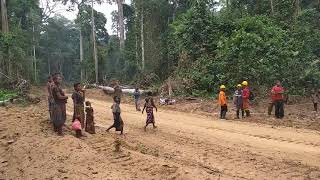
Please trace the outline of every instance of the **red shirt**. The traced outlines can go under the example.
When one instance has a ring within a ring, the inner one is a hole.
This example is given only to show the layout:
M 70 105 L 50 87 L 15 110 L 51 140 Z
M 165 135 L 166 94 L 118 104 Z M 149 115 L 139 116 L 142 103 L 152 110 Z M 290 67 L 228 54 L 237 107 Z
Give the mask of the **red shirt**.
M 280 86 L 275 86 L 273 87 L 271 93 L 272 91 L 272 97 L 271 95 L 272 100 L 283 100 L 283 96 L 284 88 Z
M 245 99 L 249 99 L 250 95 L 250 92 L 249 87 L 245 87 L 242 92 L 242 98 Z

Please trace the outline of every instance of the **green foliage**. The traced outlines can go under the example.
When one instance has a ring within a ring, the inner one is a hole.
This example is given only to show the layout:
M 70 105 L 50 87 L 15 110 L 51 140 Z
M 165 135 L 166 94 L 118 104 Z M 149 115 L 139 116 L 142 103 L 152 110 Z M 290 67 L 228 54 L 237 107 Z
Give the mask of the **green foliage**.
M 17 96 L 17 93 L 15 92 L 6 90 L 0 89 L 0 101 L 8 100 Z

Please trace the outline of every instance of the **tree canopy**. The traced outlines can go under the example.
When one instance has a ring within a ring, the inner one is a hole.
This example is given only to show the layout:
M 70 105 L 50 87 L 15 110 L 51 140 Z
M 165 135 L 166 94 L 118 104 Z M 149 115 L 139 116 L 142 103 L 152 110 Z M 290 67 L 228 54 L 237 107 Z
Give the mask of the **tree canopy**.
M 147 79 L 152 79 L 152 84 L 158 84 L 170 77 L 180 84 L 179 92 L 187 94 L 204 95 L 212 92 L 221 84 L 225 84 L 231 88 L 243 80 L 247 80 L 255 87 L 263 88 L 271 86 L 276 79 L 283 81 L 285 85 L 292 93 L 301 92 L 306 88 L 316 87 L 320 85 L 320 2 L 316 0 L 284 0 L 280 1 L 268 0 L 223 0 L 219 1 L 209 0 L 132 0 L 130 4 L 122 4 L 123 18 L 118 11 L 113 12 L 112 22 L 108 22 L 102 13 L 94 11 L 96 37 L 99 67 L 99 77 L 100 81 L 116 78 L 127 83 L 140 84 Z M 68 81 L 80 81 L 80 69 L 85 70 L 85 77 L 83 81 L 94 82 L 94 64 L 92 50 L 91 4 L 87 0 L 61 0 L 56 2 L 78 8 L 79 12 L 77 18 L 73 22 L 61 16 L 46 17 L 37 0 L 11 0 L 6 3 L 9 32 L 2 30 L 0 34 L 0 52 L 1 72 L 14 78 L 23 77 L 36 82 L 43 81 L 45 76 L 54 72 L 62 72 Z M 121 18 L 124 23 L 125 43 L 121 51 L 121 30 L 120 26 Z M 83 54 L 83 62 L 80 62 L 80 38 L 82 38 Z M 105 27 L 112 25 L 114 31 L 110 36 Z M 124 3 L 121 1 L 107 1 L 111 3 Z M 6 27 L 5 22 L 1 21 L 1 27 Z M 3 18 L 5 13 L 1 12 Z M 35 46 L 33 50 L 30 45 Z

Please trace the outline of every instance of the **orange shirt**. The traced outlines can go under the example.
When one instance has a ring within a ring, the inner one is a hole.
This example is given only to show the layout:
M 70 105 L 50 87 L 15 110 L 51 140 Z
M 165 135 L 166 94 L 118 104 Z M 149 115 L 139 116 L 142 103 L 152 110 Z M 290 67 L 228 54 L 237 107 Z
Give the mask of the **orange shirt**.
M 227 105 L 227 99 L 224 91 L 220 91 L 219 95 L 218 102 L 220 106 Z

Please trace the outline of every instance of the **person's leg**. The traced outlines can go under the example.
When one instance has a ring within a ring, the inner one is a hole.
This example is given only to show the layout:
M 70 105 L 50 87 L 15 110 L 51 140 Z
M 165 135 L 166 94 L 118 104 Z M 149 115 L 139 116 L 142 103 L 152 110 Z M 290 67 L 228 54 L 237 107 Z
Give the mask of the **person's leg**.
M 236 118 L 239 119 L 240 117 L 240 110 L 241 109 L 237 108 L 236 113 Z
M 280 118 L 280 104 L 278 100 L 276 101 L 275 102 L 275 116 L 276 118 Z
M 138 111 L 138 102 L 135 98 L 135 103 L 136 111 Z
M 282 100 L 280 101 L 279 102 L 279 117 L 282 118 L 284 117 L 284 101 Z
M 317 104 L 318 103 L 313 103 L 314 105 L 314 111 L 318 111 Z
M 220 117 L 220 119 L 223 119 L 223 112 L 224 114 L 223 106 L 221 106 Z
M 146 131 L 148 124 L 147 122 L 146 125 L 144 127 L 144 131 Z
M 62 125 L 58 127 L 57 130 L 58 135 L 61 136 L 63 135 L 62 130 Z
M 245 109 L 246 117 L 250 117 L 250 110 L 248 108 L 246 111 Z
M 82 134 L 81 135 L 81 130 L 76 130 L 76 137 L 79 138 L 80 138 Z
M 114 127 L 114 125 L 113 125 L 112 125 L 105 131 L 110 132 L 108 131 Z
M 227 107 L 228 106 L 222 106 L 221 109 L 221 119 L 226 119 Z
M 226 105 L 225 108 L 224 117 L 226 120 L 226 115 L 228 111 L 228 107 Z
M 268 115 L 271 115 L 273 110 L 274 103 L 272 102 L 270 102 L 268 106 Z

